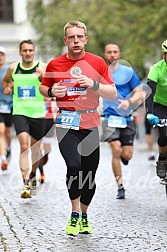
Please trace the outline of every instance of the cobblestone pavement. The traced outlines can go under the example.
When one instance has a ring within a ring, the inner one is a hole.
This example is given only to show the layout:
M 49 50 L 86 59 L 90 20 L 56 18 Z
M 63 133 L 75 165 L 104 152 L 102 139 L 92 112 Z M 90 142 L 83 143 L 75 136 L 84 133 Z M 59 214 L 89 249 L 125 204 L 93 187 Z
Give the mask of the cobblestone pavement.
M 4 172 L 0 171 L 0 251 L 22 252 L 43 252 L 47 251 L 56 252 L 93 252 L 97 251 L 126 252 L 146 251 L 150 252 L 155 251 L 167 251 L 166 246 L 167 206 L 165 191 L 165 187 L 159 184 L 159 180 L 155 173 L 155 162 L 147 161 L 147 149 L 145 144 L 139 144 L 136 140 L 134 155 L 128 166 L 123 166 L 123 172 L 126 190 L 126 200 L 116 200 L 117 189 L 111 169 L 111 155 L 109 147 L 107 143 L 101 144 L 101 156 L 100 163 L 96 178 L 97 189 L 88 213 L 93 227 L 93 235 L 79 235 L 75 238 L 68 237 L 65 233 L 65 227 L 70 214 L 70 205 L 65 184 L 65 178 L 66 170 L 64 162 L 59 152 L 56 140 L 54 141 L 53 148 L 50 158 L 45 167 L 46 179 L 46 183 L 38 186 L 37 190 L 31 199 L 20 199 L 20 193 L 22 186 L 21 175 L 18 166 L 18 159 L 19 147 L 16 137 L 12 142 L 12 159 L 8 171 Z

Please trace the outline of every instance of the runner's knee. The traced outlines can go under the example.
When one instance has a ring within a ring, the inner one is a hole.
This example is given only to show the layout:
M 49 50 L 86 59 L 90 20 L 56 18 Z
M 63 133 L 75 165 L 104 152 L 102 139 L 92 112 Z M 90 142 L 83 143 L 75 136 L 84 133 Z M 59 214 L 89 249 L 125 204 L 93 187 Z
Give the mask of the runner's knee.
M 71 160 L 67 165 L 67 170 L 68 168 L 67 173 L 67 177 L 72 176 L 78 176 L 79 174 L 80 166 L 80 162 L 76 162 L 76 160 L 74 161 L 75 160 Z
M 163 136 L 162 138 L 162 136 L 158 138 L 158 145 L 162 147 L 163 147 L 167 146 L 167 136 Z

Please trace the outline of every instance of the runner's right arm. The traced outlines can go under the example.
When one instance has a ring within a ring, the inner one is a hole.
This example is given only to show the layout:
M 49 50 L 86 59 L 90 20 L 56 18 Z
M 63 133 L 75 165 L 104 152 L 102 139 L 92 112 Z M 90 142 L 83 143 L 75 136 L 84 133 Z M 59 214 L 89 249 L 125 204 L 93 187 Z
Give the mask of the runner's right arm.
M 150 124 L 153 125 L 157 125 L 159 122 L 159 118 L 153 114 L 153 101 L 156 90 L 156 82 L 152 81 L 153 80 L 148 79 L 147 83 L 150 88 L 152 91 L 150 95 L 147 99 L 145 105 L 146 103 L 146 106 L 147 118 Z
M 14 63 L 9 66 L 5 75 L 3 78 L 2 82 L 2 86 L 4 90 L 4 94 L 7 95 L 8 95 L 12 94 L 13 84 L 12 79 L 12 75 L 15 65 L 15 63 Z
M 148 79 L 147 84 L 150 88 L 152 91 L 150 95 L 146 100 L 146 109 L 147 113 L 149 113 L 153 114 L 153 100 L 156 90 L 156 82 L 152 81 L 153 80 Z

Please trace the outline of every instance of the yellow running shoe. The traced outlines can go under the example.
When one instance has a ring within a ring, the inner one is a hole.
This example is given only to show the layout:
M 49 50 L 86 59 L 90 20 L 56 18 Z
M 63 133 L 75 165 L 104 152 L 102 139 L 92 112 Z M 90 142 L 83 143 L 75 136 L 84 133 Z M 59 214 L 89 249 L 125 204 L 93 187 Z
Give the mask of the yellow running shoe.
M 80 233 L 83 234 L 91 234 L 92 232 L 92 227 L 89 221 L 88 220 L 87 214 L 85 212 L 83 215 L 82 213 L 82 217 L 80 221 Z
M 21 194 L 21 198 L 31 198 L 31 194 L 30 187 L 29 185 L 25 185 L 25 186 Z
M 68 235 L 75 236 L 79 233 L 79 224 L 80 220 L 79 213 L 75 212 L 72 212 L 70 219 L 66 227 L 66 232 Z

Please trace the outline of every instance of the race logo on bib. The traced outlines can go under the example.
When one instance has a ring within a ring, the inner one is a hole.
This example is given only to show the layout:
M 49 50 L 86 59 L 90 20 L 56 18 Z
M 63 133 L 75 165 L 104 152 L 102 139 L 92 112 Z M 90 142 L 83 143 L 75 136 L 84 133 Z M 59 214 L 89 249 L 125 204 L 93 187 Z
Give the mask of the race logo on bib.
M 71 76 L 76 77 L 79 75 L 81 75 L 82 71 L 79 67 L 75 66 L 76 67 L 72 67 L 70 72 Z

